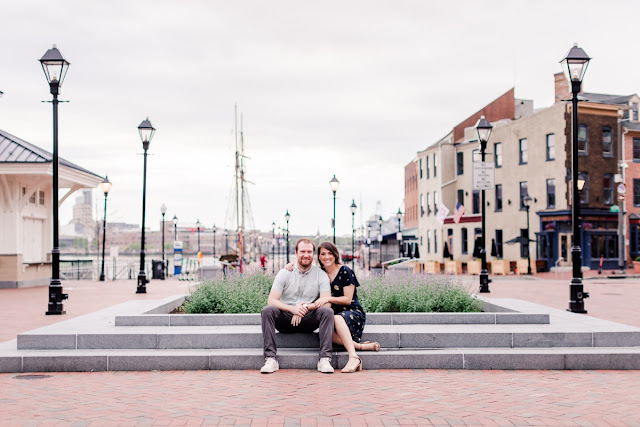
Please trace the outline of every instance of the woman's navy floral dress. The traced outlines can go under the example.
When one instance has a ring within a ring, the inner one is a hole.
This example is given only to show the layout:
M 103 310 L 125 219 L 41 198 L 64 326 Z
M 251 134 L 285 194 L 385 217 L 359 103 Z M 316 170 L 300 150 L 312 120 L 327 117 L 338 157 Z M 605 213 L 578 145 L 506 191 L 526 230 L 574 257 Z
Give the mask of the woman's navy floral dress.
M 343 305 L 331 304 L 335 314 L 343 316 L 350 330 L 353 341 L 357 343 L 361 342 L 362 333 L 366 322 L 366 316 L 361 306 L 357 296 L 357 289 L 359 283 L 354 273 L 349 267 L 342 265 L 339 270 L 331 285 L 331 293 L 333 297 L 339 297 L 344 296 L 344 287 L 354 285 L 355 287 L 353 297 L 350 305 Z

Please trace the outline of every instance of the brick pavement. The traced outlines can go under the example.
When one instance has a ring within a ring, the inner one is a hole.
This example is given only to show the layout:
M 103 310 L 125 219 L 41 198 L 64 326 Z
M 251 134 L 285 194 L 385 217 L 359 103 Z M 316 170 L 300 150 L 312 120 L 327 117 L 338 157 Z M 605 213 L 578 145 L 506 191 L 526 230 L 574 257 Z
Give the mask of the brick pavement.
M 223 425 L 300 426 L 307 425 L 382 426 L 409 425 L 546 426 L 640 426 L 640 371 L 516 371 L 377 370 L 348 375 L 339 373 L 326 375 L 307 370 L 283 370 L 269 376 L 253 371 L 220 371 L 53 373 L 47 378 L 27 380 L 25 375 L 0 375 L 0 389 L 4 390 L 0 405 L 0 422 L 4 425 L 132 426 L 137 425 Z
M 252 371 L 49 373 L 43 379 L 27 374 L 0 374 L 0 426 L 24 425 L 29 426 L 69 425 L 73 426 L 192 425 L 249 425 L 290 427 L 308 425 L 363 426 L 428 425 L 465 425 L 640 426 L 640 371 L 548 371 L 368 370 L 347 376 L 343 374 L 325 375 L 305 370 L 282 370 L 268 377 Z M 65 305 L 68 315 L 52 317 L 44 315 L 47 299 L 47 287 L 15 290 L 0 290 L 4 311 L 0 316 L 0 340 L 13 339 L 17 333 L 93 311 L 132 299 L 157 299 L 186 291 L 183 281 L 151 281 L 146 295 L 135 294 L 135 280 L 108 283 L 64 281 L 65 291 L 72 295 Z M 633 279 L 615 281 L 599 279 L 585 281 L 585 288 L 593 296 L 585 303 L 590 315 L 639 326 L 640 281 Z M 563 309 L 568 305 L 568 280 L 515 279 L 510 277 L 493 280 L 489 297 L 519 298 Z M 476 278 L 460 278 L 475 289 Z
M 154 280 L 147 284 L 147 294 L 136 294 L 137 280 L 105 281 L 107 282 L 64 280 L 63 285 L 64 292 L 69 294 L 69 299 L 64 301 L 65 315 L 47 316 L 48 292 L 48 286 L 17 289 L 0 289 L 0 301 L 2 301 L 0 316 L 0 342 L 16 339 L 17 334 L 68 319 L 90 313 L 131 300 L 154 300 L 173 295 L 181 295 L 187 293 L 191 282 L 185 282 L 172 278 L 164 281 Z

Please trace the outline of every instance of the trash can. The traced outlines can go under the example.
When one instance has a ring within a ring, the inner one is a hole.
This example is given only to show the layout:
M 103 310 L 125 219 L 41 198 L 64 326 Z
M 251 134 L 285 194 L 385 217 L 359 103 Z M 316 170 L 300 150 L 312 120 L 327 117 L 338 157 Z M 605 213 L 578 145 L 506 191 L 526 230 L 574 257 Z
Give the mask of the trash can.
M 152 271 L 153 269 L 152 275 L 152 279 L 157 279 L 162 280 L 164 275 L 163 266 L 163 262 L 160 260 L 152 260 Z

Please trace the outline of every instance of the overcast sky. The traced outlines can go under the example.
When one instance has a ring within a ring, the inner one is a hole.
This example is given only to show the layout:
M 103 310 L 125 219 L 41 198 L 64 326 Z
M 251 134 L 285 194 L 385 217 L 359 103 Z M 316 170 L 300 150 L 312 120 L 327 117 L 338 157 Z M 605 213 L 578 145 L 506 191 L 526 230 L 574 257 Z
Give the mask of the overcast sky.
M 247 176 L 255 226 L 270 231 L 272 220 L 282 226 L 288 208 L 292 234 L 329 234 L 333 207 L 329 182 L 334 174 L 341 182 L 337 195 L 337 234 L 351 234 L 351 199 L 359 206 L 355 224 L 375 213 L 377 200 L 386 219 L 404 205 L 404 166 L 420 151 L 446 134 L 453 126 L 515 85 L 517 98 L 534 99 L 536 109 L 553 103 L 553 74 L 561 70 L 559 62 L 575 41 L 593 58 L 585 78 L 585 91 L 621 94 L 638 93 L 640 57 L 637 53 L 639 1 L 420 1 L 392 0 L 322 1 L 151 1 L 113 0 L 106 2 L 60 0 L 56 2 L 21 0 L 2 4 L 0 75 L 0 128 L 52 152 L 51 104 L 39 102 L 51 98 L 38 60 L 54 42 L 71 64 L 60 98 L 71 102 L 60 105 L 60 156 L 101 175 L 108 175 L 114 186 L 109 196 L 108 221 L 141 223 L 142 147 L 136 128 L 147 115 L 157 130 L 148 153 L 147 225 L 158 230 L 161 203 L 168 206 L 167 220 L 177 215 L 181 224 L 225 225 L 233 182 L 234 150 L 234 103 L 243 114 Z M 74 196 L 61 207 L 61 219 L 66 223 L 71 217 Z M 95 193 L 101 219 L 102 193 Z

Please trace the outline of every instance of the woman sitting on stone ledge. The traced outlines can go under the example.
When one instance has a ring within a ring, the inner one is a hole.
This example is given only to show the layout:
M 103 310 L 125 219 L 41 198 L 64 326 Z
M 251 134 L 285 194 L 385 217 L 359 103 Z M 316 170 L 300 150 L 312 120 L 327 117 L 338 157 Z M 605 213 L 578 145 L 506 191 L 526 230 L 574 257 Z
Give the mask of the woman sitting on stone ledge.
M 359 284 L 354 272 L 348 267 L 341 264 L 338 248 L 332 242 L 323 242 L 317 247 L 318 261 L 321 269 L 327 273 L 331 284 L 331 297 L 321 298 L 314 302 L 317 308 L 328 302 L 332 304 L 334 312 L 334 326 L 333 343 L 344 346 L 349 355 L 349 361 L 342 370 L 343 373 L 351 373 L 362 369 L 362 361 L 357 355 L 356 350 L 365 351 L 379 351 L 380 345 L 376 342 L 361 342 L 362 334 L 366 320 L 366 315 L 359 302 L 356 289 Z M 294 268 L 291 262 L 285 268 L 290 271 Z

